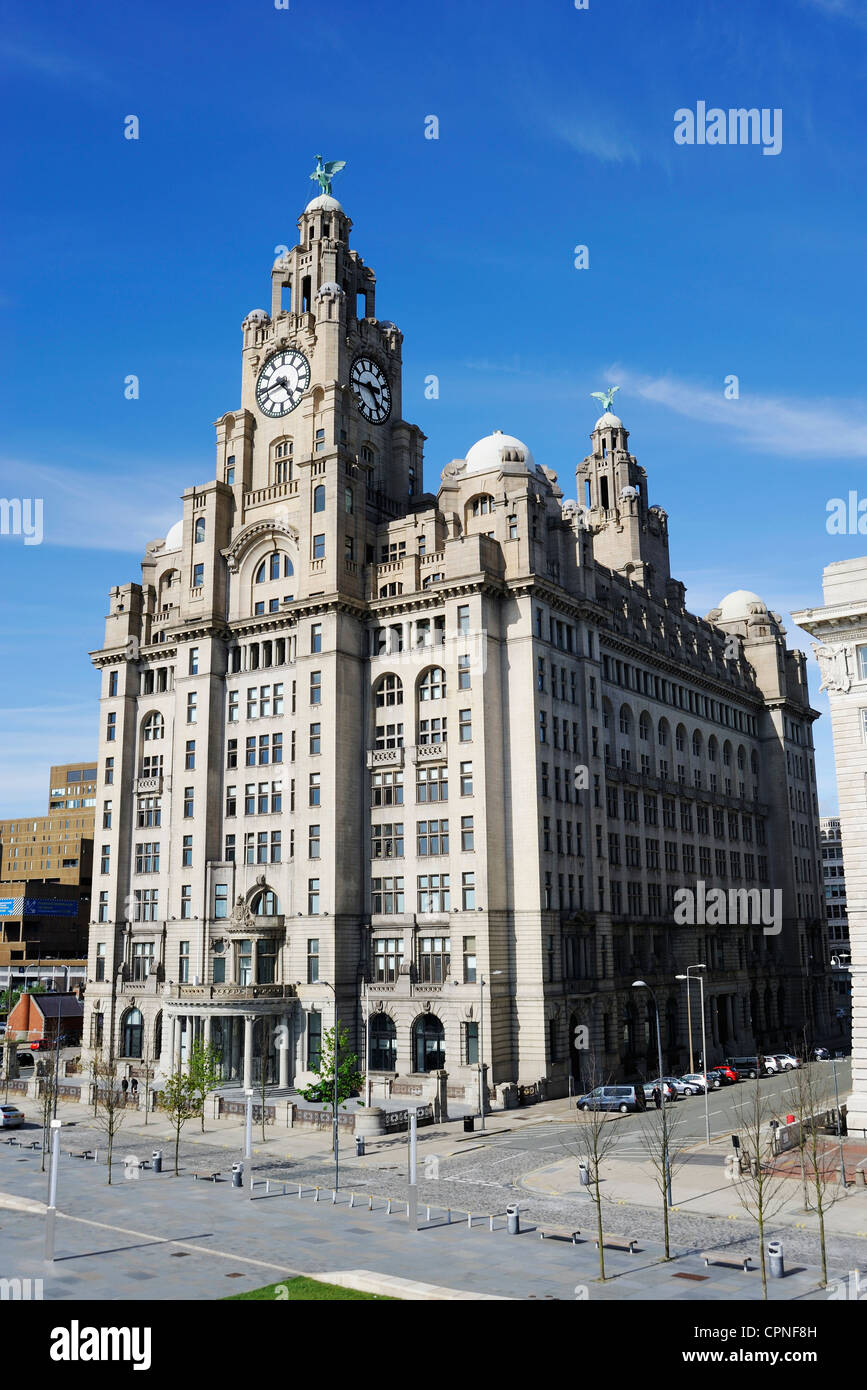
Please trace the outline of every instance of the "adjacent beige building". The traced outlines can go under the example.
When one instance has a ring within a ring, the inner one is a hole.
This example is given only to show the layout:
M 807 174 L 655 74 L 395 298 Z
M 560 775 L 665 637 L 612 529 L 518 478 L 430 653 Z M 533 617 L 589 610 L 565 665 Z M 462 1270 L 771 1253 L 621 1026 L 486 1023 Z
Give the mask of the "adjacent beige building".
M 102 675 L 97 838 L 85 1038 L 133 1063 L 144 1051 L 169 1070 L 199 1035 L 220 1046 L 226 1078 L 250 1082 L 264 1067 L 283 1086 L 307 1079 L 336 1005 L 362 1054 L 369 1009 L 370 1069 L 383 1077 L 446 1069 L 458 1088 L 473 1082 L 482 1047 L 490 1081 L 562 1091 L 592 1074 L 656 1073 L 655 1026 L 648 994 L 631 988 L 639 974 L 656 990 L 668 1067 L 687 1063 L 685 993 L 674 977 L 690 964 L 705 963 L 710 1058 L 832 1033 L 809 704 L 803 655 L 787 650 L 781 620 L 747 590 L 728 595 L 706 620 L 688 613 L 683 585 L 669 575 L 667 514 L 654 504 L 621 420 L 607 411 L 595 424 L 572 502 L 522 441 L 496 430 L 443 468 L 437 496 L 422 493 L 423 433 L 402 417 L 402 333 L 376 314 L 376 277 L 349 244 L 351 222 L 335 198 L 318 196 L 299 217 L 297 245 L 273 266 L 270 312 L 254 309 L 243 322 L 241 404 L 218 419 L 216 477 L 183 493 L 183 518 L 145 551 L 141 580 L 111 590 L 104 645 L 92 656 Z M 677 891 L 720 887 L 755 905 L 761 890 L 780 892 L 779 922 L 675 922 Z
M 867 556 L 827 565 L 823 575 L 824 605 L 792 614 L 793 620 L 817 639 L 814 648 L 830 703 L 839 799 L 839 835 L 842 844 L 851 982 L 852 1072 L 853 1091 L 847 1103 L 849 1131 L 867 1129 L 867 853 L 867 816 L 865 812 L 867 789 Z

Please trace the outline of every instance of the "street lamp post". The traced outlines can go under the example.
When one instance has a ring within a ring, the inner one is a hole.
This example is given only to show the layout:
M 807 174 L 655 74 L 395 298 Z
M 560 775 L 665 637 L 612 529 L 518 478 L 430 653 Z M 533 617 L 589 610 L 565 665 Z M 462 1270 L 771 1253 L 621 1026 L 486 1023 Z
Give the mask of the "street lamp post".
M 368 981 L 364 980 L 364 1011 L 365 1033 L 365 1108 L 370 1109 L 372 1099 L 370 1069 L 370 1019 L 369 988 Z
M 484 1060 L 484 992 L 485 978 L 481 971 L 479 975 L 480 995 L 479 1040 L 479 1092 L 480 1130 L 485 1131 L 486 1094 Z M 502 970 L 490 971 L 491 976 L 502 975 Z
M 834 1084 L 836 1120 L 836 1125 L 840 1154 L 840 1183 L 844 1192 L 848 1191 L 845 1167 L 844 1150 L 842 1132 L 842 1119 L 839 1102 L 836 1062 L 836 1058 L 832 1058 L 832 1065 Z
M 633 981 L 633 988 L 646 988 L 651 996 L 655 1009 L 660 1096 L 662 1113 L 663 1151 L 663 1160 L 666 1189 L 666 1199 L 668 1207 L 672 1206 L 671 1174 L 669 1154 L 667 1121 L 665 1110 L 666 1105 L 665 1092 L 665 1084 L 663 1076 L 660 1021 L 658 1004 L 654 990 L 643 980 Z
M 333 1039 L 333 1083 L 332 1116 L 333 1145 L 335 1168 L 335 1176 L 334 1187 L 337 1192 L 339 1184 L 339 1142 L 338 1119 L 338 1085 L 339 1025 L 337 1007 L 336 987 L 329 982 L 319 979 L 316 983 L 325 986 L 333 991 L 335 1005 Z
M 705 1034 L 705 1017 L 703 983 L 704 977 L 700 972 L 697 976 L 700 985 L 701 997 L 702 1058 L 702 1074 L 704 1078 L 705 1119 L 706 1123 L 706 1142 L 710 1145 L 709 1104 L 709 1094 Z M 689 1008 L 691 971 L 701 972 L 706 969 L 706 964 L 698 964 L 688 967 L 685 975 L 678 975 L 676 979 L 685 979 L 687 983 L 687 992 L 690 1040 L 690 1071 L 694 1070 L 693 1063 L 691 1012 Z

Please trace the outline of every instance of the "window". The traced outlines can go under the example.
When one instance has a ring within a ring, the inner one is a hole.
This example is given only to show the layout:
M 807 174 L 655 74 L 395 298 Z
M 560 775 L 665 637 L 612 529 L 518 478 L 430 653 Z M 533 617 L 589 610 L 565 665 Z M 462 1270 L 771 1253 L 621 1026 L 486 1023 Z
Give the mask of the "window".
M 194 814 L 194 787 L 184 787 L 183 810 L 183 818 L 192 818 Z
M 457 609 L 457 632 L 464 634 L 468 634 L 470 629 L 470 610 L 469 605 L 460 605 Z
M 322 651 L 322 623 L 315 623 L 311 625 L 311 642 L 310 649 L 311 653 L 317 653 Z
M 321 803 L 321 791 L 320 782 L 321 774 L 312 772 L 309 776 L 309 799 L 308 804 L 311 806 L 319 806 Z
M 136 889 L 134 893 L 134 920 L 138 922 L 145 921 L 153 921 L 157 920 L 158 904 L 158 889 Z M 153 951 L 152 944 L 149 950 Z
M 470 816 L 461 816 L 461 847 L 462 851 L 474 851 L 474 819 L 471 814 Z
M 118 695 L 118 683 L 119 675 L 117 671 L 112 671 L 109 675 L 108 694 L 110 698 Z
M 185 770 L 195 770 L 195 749 L 196 747 L 195 740 L 187 740 L 185 744 L 185 760 L 184 764 Z
M 475 875 L 474 871 L 467 871 L 462 873 L 462 908 L 465 912 L 475 910 L 476 905 L 475 894 Z
M 193 835 L 184 835 L 182 841 L 182 866 L 187 867 L 192 866 L 193 846 Z
M 325 486 L 320 484 L 313 488 L 313 513 L 320 513 L 325 511 Z
M 310 675 L 310 704 L 320 704 L 322 691 L 321 671 L 313 671 Z
M 508 539 L 516 539 L 518 536 L 518 520 L 517 515 L 508 515 Z
M 450 874 L 430 874 L 428 875 L 419 875 L 417 881 L 417 909 L 418 913 L 446 912 L 450 910 Z
M 239 691 L 230 691 L 228 695 L 228 722 L 238 722 L 239 718 Z
M 442 983 L 449 973 L 450 961 L 450 937 L 421 937 L 419 944 L 419 961 L 420 979 L 422 983 Z
M 142 728 L 142 737 L 144 741 L 151 741 L 163 739 L 164 733 L 164 721 L 161 714 L 154 712 L 147 717 L 144 722 Z
M 204 578 L 204 563 L 199 563 L 194 565 L 193 570 L 193 587 L 195 588 L 203 586 Z
M 352 514 L 354 509 L 353 492 L 349 486 L 344 489 L 344 509 L 346 514 Z
M 321 1059 L 322 1021 L 321 1013 L 311 1011 L 307 1016 L 307 1069 L 311 1071 L 318 1071 Z
M 215 886 L 214 917 L 217 919 L 224 919 L 228 917 L 228 885 L 217 883 Z
M 308 832 L 308 858 L 320 858 L 321 838 L 321 826 L 318 824 L 310 824 Z
M 179 941 L 179 976 L 178 974 L 179 983 L 188 983 L 190 978 L 189 970 L 190 962 L 190 941 Z
M 441 667 L 433 667 L 428 670 L 419 682 L 418 693 L 418 698 L 421 702 L 433 700 L 444 699 L 446 695 L 446 673 Z
M 448 771 L 446 767 L 417 768 L 416 796 L 419 803 L 443 801 L 448 799 Z
M 404 853 L 404 830 L 403 823 L 383 823 L 371 827 L 371 856 L 375 859 L 379 858 L 402 857 Z
M 307 939 L 307 983 L 316 983 L 319 979 L 319 939 Z
M 103 809 L 102 828 L 107 829 L 111 829 L 112 817 L 112 804 L 111 800 L 105 800 L 103 804 Z
M 189 692 L 187 696 L 186 721 L 189 724 L 197 722 L 197 692 Z
M 104 782 L 107 786 L 113 784 L 114 780 L 114 757 L 105 758 L 104 778 Z
M 458 656 L 458 688 L 463 690 L 471 688 L 470 658 L 468 654 L 463 654 Z
M 225 478 L 226 484 L 230 486 L 234 485 L 235 477 L 235 455 L 227 457 L 226 463 Z
M 107 741 L 116 741 L 116 732 L 117 718 L 116 713 L 112 712 L 107 715 L 106 737 Z
M 200 517 L 196 519 L 194 529 L 194 543 L 196 544 L 204 542 L 205 538 L 206 522 L 204 517 Z
M 449 850 L 448 820 L 424 820 L 417 823 L 417 852 L 419 856 L 447 854 Z
M 325 535 L 322 533 L 313 536 L 313 559 L 321 559 L 325 557 Z
M 476 983 L 477 975 L 476 936 L 468 936 L 463 938 L 463 979 L 465 983 Z
M 308 915 L 318 915 L 320 910 L 320 879 L 311 877 L 308 881 Z
M 377 982 L 393 983 L 397 978 L 404 959 L 404 944 L 402 938 L 375 938 L 374 943 L 374 977 Z
M 310 725 L 309 740 L 309 748 L 310 754 L 319 754 L 321 751 L 321 725 L 318 721 Z
M 386 915 L 404 912 L 404 876 L 372 878 L 372 913 L 378 915 Z
M 104 875 L 109 874 L 110 870 L 110 845 L 102 845 L 101 849 L 100 864 L 100 872 Z
M 403 772 L 381 772 L 372 774 L 371 783 L 371 806 L 383 806 L 403 804 Z
M 235 863 L 236 838 L 234 833 L 225 835 L 224 848 L 224 859 L 228 862 Z
M 103 982 L 105 979 L 106 953 L 107 948 L 105 943 L 98 943 L 96 949 L 95 976 L 96 982 Z M 107 920 L 107 916 L 99 919 L 101 920 Z M 107 901 L 106 903 L 106 914 L 107 912 Z
M 472 741 L 472 723 L 471 710 L 467 709 L 459 710 L 459 740 L 463 742 Z
M 108 922 L 108 890 L 99 892 L 98 916 L 97 920 L 100 922 Z M 102 949 L 104 954 L 104 946 Z

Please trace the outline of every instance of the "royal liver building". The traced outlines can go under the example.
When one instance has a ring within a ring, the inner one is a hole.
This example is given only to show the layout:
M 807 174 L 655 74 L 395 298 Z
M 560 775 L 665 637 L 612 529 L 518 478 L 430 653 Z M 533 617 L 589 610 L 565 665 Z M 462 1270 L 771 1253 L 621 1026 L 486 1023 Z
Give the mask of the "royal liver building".
M 669 575 L 667 512 L 655 505 L 609 394 L 577 473 L 577 502 L 518 439 L 497 430 L 444 466 L 436 496 L 422 491 L 423 433 L 402 415 L 401 331 L 377 315 L 375 275 L 350 245 L 351 220 L 326 191 L 299 216 L 297 244 L 273 265 L 270 313 L 257 308 L 243 320 L 241 404 L 216 421 L 216 476 L 185 491 L 182 519 L 145 550 L 141 580 L 112 589 L 103 647 L 92 655 L 102 677 L 94 896 L 87 989 L 87 1041 L 129 1065 L 151 1056 L 165 1075 L 201 1036 L 220 1048 L 226 1080 L 307 1080 L 336 1008 L 373 1073 L 394 1076 L 445 1069 L 456 1086 L 470 1085 L 482 1059 L 492 1085 L 546 1083 L 552 1095 L 591 1076 L 656 1075 L 655 1014 L 649 984 L 658 1003 L 667 1067 L 687 1064 L 685 967 L 703 964 L 709 1058 L 827 1038 L 832 1030 L 809 699 L 803 655 L 787 650 L 780 621 L 754 594 L 739 589 L 703 620 L 686 610 L 684 586 Z M 698 990 L 691 1011 L 699 1055 Z

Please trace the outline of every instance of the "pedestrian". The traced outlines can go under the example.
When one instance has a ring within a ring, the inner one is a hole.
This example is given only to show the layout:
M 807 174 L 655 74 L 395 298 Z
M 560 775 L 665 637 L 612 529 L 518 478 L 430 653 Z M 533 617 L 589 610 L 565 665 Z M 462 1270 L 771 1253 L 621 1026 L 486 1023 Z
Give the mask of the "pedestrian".
M 121 1088 L 125 1098 L 128 1090 L 129 1083 L 127 1079 L 123 1078 L 121 1082 Z
M 657 1109 L 661 1109 L 661 1091 L 659 1086 L 654 1086 L 652 1089 L 652 1098 Z
M 132 1096 L 137 1096 L 138 1090 L 138 1080 L 135 1078 L 133 1078 L 130 1083 L 130 1088 Z

